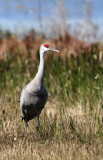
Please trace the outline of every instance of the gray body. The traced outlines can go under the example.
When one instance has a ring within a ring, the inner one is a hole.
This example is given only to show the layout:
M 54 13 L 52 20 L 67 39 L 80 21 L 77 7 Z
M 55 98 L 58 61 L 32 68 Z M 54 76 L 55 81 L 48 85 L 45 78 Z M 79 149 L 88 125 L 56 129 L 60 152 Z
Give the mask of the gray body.
M 40 86 L 40 88 L 35 85 L 34 83 L 34 86 L 36 86 L 35 89 L 30 91 L 28 88 L 30 87 L 28 86 L 32 84 L 27 84 L 29 85 L 25 86 L 21 94 L 20 102 L 20 106 L 22 119 L 24 119 L 25 122 L 27 122 L 32 119 L 36 117 L 37 116 L 39 116 L 41 112 L 44 107 L 47 100 L 48 95 L 46 90 L 44 86 L 42 86 L 44 85 Z

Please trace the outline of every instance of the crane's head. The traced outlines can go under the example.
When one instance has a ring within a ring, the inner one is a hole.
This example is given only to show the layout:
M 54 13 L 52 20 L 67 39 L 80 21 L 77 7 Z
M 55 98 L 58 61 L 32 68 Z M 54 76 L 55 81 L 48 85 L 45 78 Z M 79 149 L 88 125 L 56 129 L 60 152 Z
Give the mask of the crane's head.
M 50 51 L 59 52 L 59 51 L 55 49 L 50 47 L 47 43 L 43 43 L 40 48 L 40 50 L 42 50 L 45 54 L 46 51 Z

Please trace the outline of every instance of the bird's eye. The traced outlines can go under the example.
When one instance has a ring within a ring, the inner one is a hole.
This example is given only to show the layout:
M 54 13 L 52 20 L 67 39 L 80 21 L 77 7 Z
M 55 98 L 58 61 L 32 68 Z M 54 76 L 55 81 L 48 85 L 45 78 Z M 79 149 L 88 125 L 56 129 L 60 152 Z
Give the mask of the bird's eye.
M 47 48 L 49 48 L 49 45 L 47 44 L 42 45 Z

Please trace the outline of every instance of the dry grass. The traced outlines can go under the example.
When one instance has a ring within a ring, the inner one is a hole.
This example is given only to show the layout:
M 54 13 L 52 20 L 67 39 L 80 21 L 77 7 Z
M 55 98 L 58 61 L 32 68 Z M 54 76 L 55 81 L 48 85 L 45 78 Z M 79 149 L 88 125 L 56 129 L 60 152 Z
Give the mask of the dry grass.
M 10 159 L 14 160 L 18 159 L 25 160 L 29 160 L 27 159 L 33 160 L 37 159 L 37 160 L 41 159 L 50 160 L 48 159 L 53 160 L 55 159 L 74 160 L 76 159 L 81 160 L 89 159 L 94 160 L 102 160 L 102 151 L 103 147 L 101 145 L 92 147 L 92 144 L 88 149 L 88 145 L 75 144 L 68 141 L 66 142 L 62 142 L 56 143 L 53 141 L 45 141 L 45 143 L 44 144 L 39 142 L 40 143 L 36 143 L 32 141 L 28 140 L 25 142 L 24 142 L 21 140 L 17 141 L 19 142 L 13 142 L 13 145 L 11 146 L 6 145 L 8 146 L 3 147 L 2 154 L 0 151 L 0 155 L 1 159 Z
M 41 115 L 41 122 L 38 141 L 37 143 L 36 138 L 36 128 L 35 130 L 36 119 L 29 122 L 28 131 L 26 141 L 23 137 L 24 133 L 24 124 L 21 119 L 19 111 L 19 103 L 17 103 L 18 96 L 16 93 L 14 97 L 8 93 L 4 96 L 2 95 L 0 99 L 0 111 L 1 109 L 0 121 L 1 125 L 0 126 L 0 160 L 7 160 L 11 159 L 14 160 L 18 159 L 23 160 L 34 160 L 34 159 L 38 160 L 42 159 L 49 160 L 59 159 L 68 160 L 66 159 L 73 160 L 83 160 L 87 159 L 96 160 L 102 160 L 103 154 L 103 147 L 102 143 L 103 143 L 101 138 L 96 136 L 98 128 L 95 123 L 93 119 L 91 119 L 90 110 L 89 112 L 87 107 L 86 109 L 78 103 L 73 106 L 69 101 L 67 107 L 63 109 L 62 105 L 56 98 L 51 102 L 51 97 L 47 103 Z M 98 104 L 96 111 L 96 112 L 100 112 L 100 104 Z M 74 125 L 70 125 L 72 122 L 70 117 L 72 117 Z M 80 133 L 81 139 L 79 138 L 77 133 Z M 91 129 L 94 133 L 89 133 Z M 85 132 L 87 135 L 86 137 Z M 101 114 L 100 117 L 101 119 Z

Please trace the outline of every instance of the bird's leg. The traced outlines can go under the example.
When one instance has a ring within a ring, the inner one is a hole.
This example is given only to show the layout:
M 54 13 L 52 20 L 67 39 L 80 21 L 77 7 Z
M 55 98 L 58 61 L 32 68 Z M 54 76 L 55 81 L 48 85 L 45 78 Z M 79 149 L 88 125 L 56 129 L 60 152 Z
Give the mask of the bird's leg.
M 26 121 L 25 122 L 25 131 L 24 138 L 26 138 L 27 132 L 27 127 L 28 125 Z
M 24 138 L 26 138 L 27 132 L 27 125 L 28 127 L 27 120 L 27 110 L 25 110 L 25 131 Z
M 37 116 L 37 124 L 36 129 L 37 133 L 36 138 L 38 142 L 38 135 L 40 122 L 39 121 L 39 116 Z

